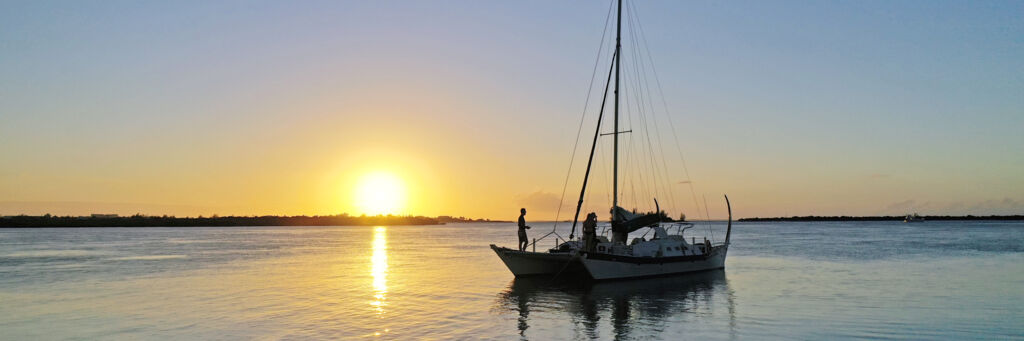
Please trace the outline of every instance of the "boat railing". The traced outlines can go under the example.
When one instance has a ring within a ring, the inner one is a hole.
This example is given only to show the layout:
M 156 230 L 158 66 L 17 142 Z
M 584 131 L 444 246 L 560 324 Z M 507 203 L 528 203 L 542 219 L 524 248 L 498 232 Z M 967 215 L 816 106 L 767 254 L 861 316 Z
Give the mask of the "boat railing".
M 605 223 L 603 224 L 598 224 L 597 228 L 600 229 L 600 233 L 596 234 L 600 236 L 604 236 L 607 238 L 611 239 L 608 234 L 611 232 L 611 224 L 609 223 Z
M 677 229 L 676 235 L 683 235 L 684 231 L 691 228 L 695 226 L 693 223 L 687 222 L 665 222 L 661 225 L 667 232 L 674 228 Z
M 552 231 L 545 234 L 538 238 L 534 238 L 527 246 L 532 247 L 535 253 L 537 243 L 553 235 L 554 235 L 555 239 L 555 243 L 554 247 L 556 248 L 564 242 L 572 241 L 568 238 L 566 238 L 558 234 L 556 228 L 553 228 Z M 611 232 L 611 223 L 599 223 L 596 229 L 601 232 L 597 233 L 598 236 L 604 236 L 610 238 L 608 234 Z
M 572 241 L 569 239 L 564 237 L 557 233 L 557 230 L 553 228 L 553 230 L 537 238 L 533 238 L 531 242 L 527 245 L 536 253 L 536 244 L 553 235 L 555 238 L 554 248 L 556 248 L 564 242 Z M 665 228 L 666 232 L 673 228 L 677 229 L 677 234 L 682 236 L 685 231 L 695 226 L 693 223 L 687 222 L 663 222 L 661 227 Z M 611 223 L 599 223 L 596 229 L 599 231 L 598 236 L 604 236 L 610 239 L 609 234 L 611 231 Z M 723 243 L 716 245 L 725 245 Z
M 527 245 L 532 247 L 533 252 L 536 252 L 536 246 L 537 242 L 541 241 L 552 235 L 556 236 L 555 237 L 555 248 L 557 248 L 560 243 L 560 240 L 567 240 L 561 236 L 554 228 L 552 231 L 545 234 L 539 238 L 533 238 L 532 242 Z

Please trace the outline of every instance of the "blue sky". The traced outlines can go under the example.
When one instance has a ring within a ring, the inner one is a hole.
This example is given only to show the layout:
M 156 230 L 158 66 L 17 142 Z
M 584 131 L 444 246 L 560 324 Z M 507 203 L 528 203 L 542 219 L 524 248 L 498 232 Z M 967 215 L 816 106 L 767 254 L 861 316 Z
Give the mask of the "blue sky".
M 445 1 L 282 2 L 0 1 L 0 159 L 0 213 L 41 212 L 60 205 L 68 212 L 139 209 L 174 214 L 326 213 L 349 210 L 352 204 L 337 198 L 360 168 L 416 169 L 404 175 L 421 194 L 411 213 L 498 217 L 522 205 L 548 203 L 560 193 L 609 1 Z M 929 214 L 1020 214 L 1024 203 L 1024 2 L 916 1 L 786 2 L 645 1 L 635 3 L 698 194 L 714 197 L 726 192 L 745 209 L 743 216 L 811 214 L 898 214 L 916 210 Z

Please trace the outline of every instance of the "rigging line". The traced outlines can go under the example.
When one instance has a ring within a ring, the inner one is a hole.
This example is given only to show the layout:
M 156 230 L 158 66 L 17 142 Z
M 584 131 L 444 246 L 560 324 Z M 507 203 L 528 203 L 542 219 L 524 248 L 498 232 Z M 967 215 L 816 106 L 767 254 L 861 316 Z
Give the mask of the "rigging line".
M 591 197 L 592 199 L 593 195 L 593 186 L 591 191 L 587 191 L 584 198 L 584 202 L 587 203 L 592 203 Z M 599 144 L 596 148 L 597 150 L 595 154 L 596 154 L 596 162 L 599 163 L 601 162 L 601 149 Z M 597 170 L 593 171 L 597 173 Z
M 650 89 L 650 82 L 647 73 L 647 65 L 646 60 L 643 55 L 644 50 L 649 53 L 649 49 L 641 50 L 639 45 L 641 41 L 638 36 L 646 40 L 642 31 L 635 29 L 631 31 L 637 56 L 638 89 L 641 89 L 640 93 L 644 98 L 641 103 L 644 107 L 642 110 L 644 119 L 649 122 L 648 137 L 650 139 L 650 130 L 654 130 L 654 146 L 657 146 L 657 153 L 653 146 L 649 146 L 653 155 L 661 155 L 657 158 L 652 158 L 653 163 L 651 165 L 654 174 L 658 174 L 661 178 L 660 183 L 668 197 L 669 207 L 681 211 L 681 208 L 676 201 L 671 176 L 665 155 L 663 139 L 660 132 L 661 125 L 658 124 L 657 111 L 654 107 Z M 632 28 L 633 21 L 638 28 L 640 24 L 638 12 L 635 6 L 637 5 L 630 3 L 631 22 L 630 24 Z M 661 166 L 659 170 L 659 168 L 656 160 L 660 160 Z M 649 118 L 647 113 L 650 113 Z
M 712 242 L 714 242 L 713 228 L 712 230 L 711 225 L 710 219 L 709 218 L 706 222 L 707 229 L 712 238 Z M 703 196 L 706 217 L 710 215 L 709 214 L 707 210 L 708 208 L 706 199 L 706 195 Z
M 580 136 L 585 119 L 587 110 L 589 106 L 589 102 L 592 92 L 597 69 L 601 58 L 604 47 L 604 43 L 607 33 L 610 21 L 610 17 L 614 2 L 612 2 L 609 7 L 606 17 L 605 26 L 602 32 L 602 36 L 599 45 L 597 56 L 592 71 L 592 75 L 588 86 L 588 90 L 585 101 L 583 110 L 577 132 L 572 153 L 570 158 L 568 170 L 564 181 L 559 203 L 556 213 L 555 220 L 553 228 L 557 228 L 557 224 L 565 194 L 571 173 L 572 167 L 577 150 Z
M 649 168 L 645 160 L 655 157 L 650 153 L 650 149 L 645 149 L 644 141 L 642 137 L 636 136 L 630 136 L 635 140 L 639 139 L 638 143 L 633 145 L 633 149 L 636 156 L 633 159 L 637 175 L 641 182 L 643 198 L 642 202 L 650 204 L 649 199 L 661 196 L 657 186 L 657 177 L 652 173 L 647 173 Z M 628 102 L 631 109 L 636 108 L 636 115 L 642 130 L 638 130 L 636 133 L 648 138 L 645 118 L 642 109 L 639 107 L 637 99 L 639 96 L 636 91 L 631 91 L 627 99 L 633 100 Z M 631 78 L 630 75 L 635 73 L 635 68 L 629 68 L 631 64 L 627 64 L 627 75 L 626 79 L 631 83 L 635 84 L 635 78 Z M 650 175 L 650 184 L 644 178 L 644 174 Z
M 641 34 L 642 41 L 643 45 L 647 51 L 647 57 L 650 62 L 652 68 L 652 72 L 654 76 L 662 102 L 665 115 L 669 123 L 669 127 L 672 132 L 686 178 L 687 184 L 690 189 L 691 195 L 698 212 L 698 218 L 700 214 L 700 207 L 695 194 L 695 187 L 691 177 L 680 145 L 677 131 L 674 126 L 672 118 L 669 114 L 668 106 L 664 94 L 662 85 L 656 69 L 656 64 L 654 61 L 649 49 L 649 43 L 647 42 L 642 23 L 638 23 L 637 27 Z M 705 219 L 709 219 L 707 216 Z
M 636 149 L 634 134 L 628 134 L 628 138 L 626 158 L 626 170 L 631 185 L 629 191 L 632 209 L 637 209 L 637 196 L 636 185 L 637 179 L 643 181 L 642 172 L 633 172 L 639 155 Z M 630 79 L 630 71 L 629 67 L 631 62 L 629 53 L 625 55 L 627 61 L 623 66 L 621 76 L 623 84 L 622 88 L 623 94 L 623 104 L 621 109 L 626 116 L 630 131 L 636 126 L 633 121 L 632 102 L 632 91 Z M 646 190 L 646 185 L 641 183 L 641 190 Z M 628 7 L 626 15 L 628 26 Z
M 635 154 L 633 150 L 633 141 L 632 134 L 623 136 L 626 151 L 622 155 L 622 162 L 625 166 L 622 170 L 622 177 L 626 181 L 634 181 L 630 167 Z M 628 131 L 633 129 L 632 116 L 628 113 L 629 105 L 628 88 L 624 86 L 629 82 L 621 79 L 628 78 L 628 72 L 624 73 L 620 71 L 620 81 L 622 85 L 621 90 L 621 98 L 624 104 L 619 107 L 620 115 L 625 117 Z M 625 199 L 626 186 L 623 186 L 621 191 L 616 191 L 615 194 Z M 620 60 L 620 68 L 622 64 Z M 626 66 L 628 69 L 628 62 Z M 619 205 L 620 207 L 625 205 Z
M 631 104 L 635 105 L 638 118 L 642 126 L 644 138 L 647 143 L 645 151 L 646 156 L 650 161 L 644 170 L 650 173 L 654 196 L 658 198 L 661 194 L 657 172 L 655 168 L 657 164 L 649 127 L 643 106 L 644 100 L 643 88 L 641 82 L 638 53 L 638 49 L 636 45 L 635 29 L 633 29 L 633 16 L 629 15 L 627 20 L 627 24 L 630 28 L 630 42 L 632 47 L 631 51 L 634 57 L 631 61 L 633 66 L 630 70 L 636 77 L 629 80 L 636 86 L 631 93 L 636 100 Z
M 607 162 L 605 162 L 608 158 L 606 154 L 608 153 L 607 148 L 604 148 L 602 144 L 598 142 L 595 154 L 596 158 L 595 162 L 600 168 L 596 172 L 601 174 L 602 179 L 601 184 L 605 184 L 609 183 L 608 180 L 609 166 Z M 587 207 L 593 208 L 594 204 L 592 200 L 594 191 L 595 190 L 587 191 L 585 202 L 589 203 Z M 604 191 L 606 200 L 605 205 L 610 207 L 612 200 L 610 192 L 605 187 Z
M 626 137 L 628 139 L 627 146 L 627 150 L 625 164 L 628 166 L 625 168 L 626 174 L 631 175 L 627 177 L 630 182 L 634 182 L 639 178 L 642 190 L 647 190 L 647 185 L 643 178 L 643 173 L 638 164 L 641 154 L 638 150 L 634 141 L 637 139 L 631 134 Z M 625 94 L 623 98 L 627 121 L 631 131 L 634 126 L 632 120 L 633 116 L 629 110 L 632 108 L 631 101 L 631 89 L 626 88 Z M 626 63 L 626 69 L 622 76 L 625 84 L 629 85 L 630 81 L 629 63 Z M 634 185 L 631 189 L 630 195 L 632 196 L 633 208 L 637 208 L 637 193 Z M 634 176 L 633 168 L 629 167 L 633 165 L 636 171 Z M 644 193 L 645 196 L 650 193 Z
M 636 208 L 637 204 L 637 196 L 636 183 L 639 181 L 643 181 L 642 174 L 635 171 L 636 167 L 636 162 L 635 164 L 636 157 L 632 155 L 637 154 L 632 136 L 630 138 L 630 142 L 628 145 L 628 152 L 631 156 L 626 163 L 625 171 L 629 174 L 628 179 L 630 185 L 629 190 L 629 196 L 628 196 L 630 204 L 628 207 L 632 208 Z M 647 187 L 642 184 L 641 183 L 640 188 L 643 189 Z M 621 206 L 627 207 L 627 205 L 623 205 Z M 626 198 L 625 194 L 622 195 Z
M 655 169 L 657 156 L 652 145 L 649 122 L 645 109 L 644 111 L 645 94 L 642 82 L 642 73 L 639 55 L 639 49 L 636 45 L 636 30 L 633 29 L 633 17 L 631 14 L 630 19 L 630 35 L 632 39 L 634 57 L 633 62 L 633 73 L 637 76 L 632 80 L 636 85 L 635 95 L 637 99 L 635 103 L 638 117 L 643 130 L 643 138 L 647 141 L 645 153 L 649 163 L 646 163 L 646 171 L 650 171 L 651 186 L 654 198 L 662 198 L 663 189 L 659 179 L 660 176 Z
M 636 142 L 636 137 L 630 134 L 628 147 L 629 153 L 630 151 L 626 170 L 632 175 L 629 179 L 634 185 L 631 189 L 632 208 L 639 208 L 638 201 L 640 197 L 635 189 L 635 183 L 639 180 L 642 195 L 646 198 L 650 196 L 649 187 L 644 177 L 643 169 L 640 165 L 642 161 L 642 151 L 638 147 Z M 627 109 L 632 107 L 630 100 L 631 96 L 625 96 L 626 105 Z M 628 83 L 628 70 L 627 68 L 626 79 Z M 632 116 L 630 116 L 630 123 Z
M 645 198 L 647 195 L 647 187 L 643 172 L 640 171 L 639 162 L 641 153 L 637 148 L 635 135 L 629 136 L 629 151 L 631 156 L 629 159 L 627 170 L 631 176 L 630 181 L 633 186 L 630 193 L 632 202 L 631 208 L 635 209 L 638 208 L 638 199 L 640 196 L 636 189 L 638 181 L 641 193 Z M 630 101 L 627 95 L 626 100 L 627 108 L 629 105 Z
M 643 173 L 639 165 L 642 153 L 635 143 L 636 139 L 633 133 L 628 136 L 629 140 L 627 147 L 629 152 L 626 157 L 626 162 L 627 166 L 626 170 L 631 175 L 629 179 L 634 185 L 631 189 L 630 193 L 632 197 L 633 208 L 637 208 L 637 193 L 635 189 L 635 183 L 638 178 L 641 182 L 641 190 L 647 191 L 646 181 L 644 183 Z M 630 130 L 635 127 L 632 121 L 633 116 L 631 99 L 633 98 L 631 88 L 627 88 L 624 98 L 625 105 L 624 106 L 628 115 L 627 116 L 630 126 Z M 625 84 L 631 84 L 629 62 L 625 66 L 625 71 L 623 76 Z M 648 193 L 643 193 L 645 197 Z M 641 133 L 638 129 L 637 133 Z
M 639 196 L 634 189 L 633 196 L 633 208 L 639 208 L 637 201 L 642 195 L 644 202 L 651 197 L 650 188 L 645 177 L 641 164 L 642 158 L 634 156 L 632 165 L 636 174 L 635 179 L 637 179 L 640 184 L 641 191 Z M 636 144 L 633 144 L 634 150 L 637 155 L 641 155 L 641 152 L 637 150 Z
M 600 162 L 598 162 L 601 171 L 602 179 L 601 184 L 605 185 L 604 192 L 606 195 L 606 206 L 611 207 L 613 200 L 611 191 L 607 186 L 611 183 L 608 176 L 611 172 L 611 163 L 606 161 L 611 160 L 610 152 L 612 152 L 609 148 L 601 146 L 603 144 L 598 144 L 600 152 L 599 156 L 600 158 Z M 604 120 L 609 120 L 606 116 Z
M 621 23 L 622 15 L 622 0 L 618 0 L 617 4 L 616 31 L 615 56 L 616 56 L 614 63 L 615 75 L 614 100 L 614 111 L 613 131 L 617 133 L 613 135 L 613 146 L 614 150 L 613 155 L 613 180 L 612 184 L 613 188 L 613 207 L 618 205 L 618 188 L 619 180 L 618 176 L 619 154 L 619 133 L 619 119 L 620 105 L 619 101 L 620 79 L 621 70 L 620 68 L 622 55 L 621 52 L 621 31 L 622 27 Z
M 673 187 L 670 180 L 671 178 L 668 168 L 663 145 L 656 113 L 650 94 L 650 83 L 647 74 L 647 64 L 642 56 L 643 52 L 638 45 L 641 40 L 636 38 L 643 33 L 635 30 L 631 30 L 632 42 L 637 55 L 636 62 L 638 66 L 637 70 L 638 76 L 637 85 L 640 90 L 639 94 L 644 97 L 640 104 L 644 106 L 642 113 L 645 120 L 650 122 L 654 132 L 654 139 L 659 142 L 654 144 L 659 149 L 656 154 L 652 147 L 651 154 L 660 155 L 657 159 L 661 161 L 661 184 L 669 198 L 670 207 L 678 209 L 674 195 Z M 636 13 L 635 5 L 630 3 L 630 27 L 632 29 L 634 20 L 639 27 L 639 18 Z M 652 168 L 657 168 L 657 162 L 653 162 Z M 646 116 L 649 111 L 651 117 Z M 658 174 L 657 170 L 653 173 Z
M 621 160 L 619 172 L 623 182 L 617 193 L 620 199 L 618 203 L 620 207 L 628 207 L 628 201 L 627 192 L 632 194 L 633 192 L 629 190 L 629 185 L 635 181 L 631 167 L 634 156 L 632 134 L 622 135 L 621 145 L 624 145 L 619 149 L 623 152 L 620 155 Z M 624 129 L 632 130 L 632 118 L 628 110 L 629 106 L 628 88 L 625 85 L 629 84 L 626 78 L 628 73 L 620 73 L 621 89 L 620 97 L 622 105 L 619 107 L 620 113 L 620 119 L 625 117 Z
M 676 203 L 674 197 L 674 192 L 670 183 L 670 174 L 668 170 L 665 154 L 659 127 L 657 123 L 657 117 L 649 91 L 650 87 L 647 75 L 647 64 L 642 56 L 643 52 L 639 47 L 640 39 L 636 38 L 643 33 L 633 28 L 634 22 L 638 27 L 640 24 L 639 19 L 635 5 L 631 3 L 629 5 L 630 13 L 629 22 L 635 58 L 634 62 L 637 66 L 635 70 L 637 74 L 637 82 L 638 93 L 641 97 L 639 105 L 642 118 L 653 127 L 655 141 L 660 142 L 652 144 L 658 147 L 658 152 L 655 152 L 653 146 L 649 146 L 652 155 L 661 155 L 661 157 L 652 158 L 652 173 L 661 177 L 661 182 L 659 182 L 665 189 L 669 198 L 670 207 L 676 207 Z M 661 161 L 661 169 L 657 169 L 657 160 Z M 648 139 L 650 142 L 650 128 L 648 128 Z M 651 113 L 650 117 L 646 117 L 648 112 Z
M 596 163 L 599 165 L 599 172 L 602 177 L 602 181 L 599 183 L 607 185 L 609 183 L 608 178 L 609 167 L 607 163 L 608 158 L 606 154 L 608 153 L 607 148 L 603 148 L 603 144 L 599 143 L 597 149 L 596 157 L 597 157 Z M 607 205 L 610 206 L 611 200 L 610 192 L 605 187 L 604 190 Z M 590 194 L 594 191 L 590 191 L 588 194 L 588 201 L 589 203 Z
M 607 148 L 602 148 L 600 156 L 602 161 L 601 163 L 603 172 L 601 173 L 603 182 L 602 182 L 606 187 L 609 182 L 608 179 L 608 174 L 612 172 L 609 169 L 611 165 L 607 162 L 603 162 L 610 159 L 607 155 L 609 152 Z M 611 194 L 607 187 L 604 190 L 606 197 L 606 206 L 611 207 L 613 202 Z
M 639 206 L 637 204 L 636 185 L 636 181 L 631 177 L 629 182 L 630 192 L 630 198 L 632 202 L 632 208 L 635 209 Z
M 637 75 L 636 63 L 637 57 L 636 41 L 633 32 L 632 15 L 627 15 L 627 26 L 629 27 L 631 52 L 633 57 L 627 65 L 627 79 L 632 87 L 629 92 L 630 104 L 630 110 L 634 111 L 638 121 L 642 130 L 637 130 L 637 134 L 642 134 L 645 136 L 633 136 L 640 139 L 639 144 L 636 148 L 636 158 L 634 158 L 636 168 L 638 176 L 642 179 L 647 169 L 643 166 L 644 160 L 649 159 L 651 156 L 644 146 L 643 139 L 646 135 L 646 125 L 640 105 L 642 94 L 640 88 L 635 86 L 637 84 L 635 75 Z M 644 203 L 651 195 L 651 190 L 653 186 L 654 193 L 653 196 L 657 198 L 657 181 L 656 177 L 651 177 L 651 186 L 648 186 L 646 181 L 643 182 L 643 189 Z
M 574 217 L 569 239 L 573 239 L 575 228 L 578 222 L 578 218 L 585 196 L 587 183 L 589 179 L 590 170 L 593 162 L 593 158 L 597 145 L 598 139 L 600 135 L 601 122 L 608 96 L 607 97 L 611 81 L 612 71 L 618 69 L 614 67 L 619 61 L 619 54 L 617 51 L 613 56 L 614 63 L 609 68 L 608 76 L 604 90 L 601 106 L 599 110 L 598 123 L 596 126 L 586 170 Z

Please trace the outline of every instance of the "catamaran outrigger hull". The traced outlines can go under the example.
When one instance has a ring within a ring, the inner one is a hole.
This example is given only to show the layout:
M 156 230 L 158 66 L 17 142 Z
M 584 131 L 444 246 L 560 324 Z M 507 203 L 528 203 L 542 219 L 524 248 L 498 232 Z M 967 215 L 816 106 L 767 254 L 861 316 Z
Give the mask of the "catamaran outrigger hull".
M 604 280 L 662 276 L 718 269 L 723 269 L 727 250 L 726 246 L 718 246 L 709 256 L 687 257 L 668 257 L 660 258 L 638 257 L 604 257 L 600 254 L 587 255 L 578 259 L 593 280 Z
M 489 245 L 496 253 L 510 271 L 517 277 L 547 275 L 555 275 L 563 271 L 573 264 L 574 259 L 574 255 L 570 253 L 547 253 L 520 251 L 502 247 L 498 247 L 493 244 Z

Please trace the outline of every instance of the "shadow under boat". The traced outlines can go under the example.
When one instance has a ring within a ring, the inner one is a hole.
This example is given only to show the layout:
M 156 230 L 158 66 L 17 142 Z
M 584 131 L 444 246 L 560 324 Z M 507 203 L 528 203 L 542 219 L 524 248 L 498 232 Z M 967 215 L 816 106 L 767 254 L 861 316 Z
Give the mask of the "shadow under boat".
M 646 332 L 633 329 L 637 321 L 645 321 L 639 325 L 655 325 L 672 320 L 678 320 L 672 316 L 711 310 L 715 300 L 724 299 L 730 321 L 735 320 L 735 309 L 731 292 L 723 268 L 680 275 L 610 281 L 579 281 L 567 276 L 563 279 L 546 277 L 519 277 L 514 279 L 506 290 L 499 295 L 496 309 L 518 313 L 518 329 L 522 335 L 530 326 L 530 312 L 543 311 L 549 314 L 557 310 L 568 314 L 580 333 L 589 337 L 597 337 L 601 316 L 609 316 L 613 333 L 618 337 Z
M 717 285 L 726 285 L 725 269 L 714 269 L 705 271 L 636 279 L 623 279 L 600 281 L 589 281 L 571 277 L 546 277 L 542 276 L 518 277 L 511 282 L 507 293 L 530 295 L 541 293 L 578 293 L 601 297 L 612 296 L 670 296 L 683 294 L 690 291 L 700 291 L 710 289 Z

